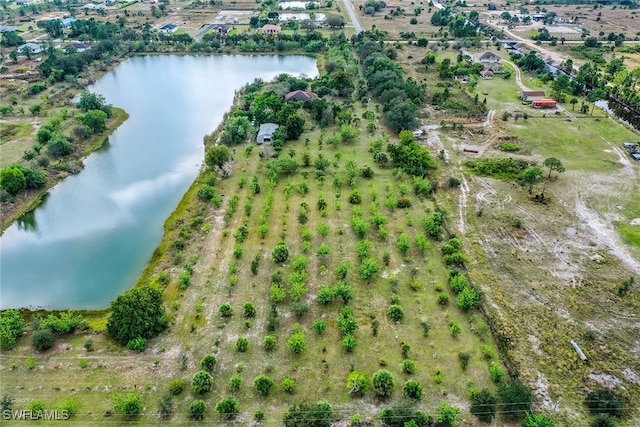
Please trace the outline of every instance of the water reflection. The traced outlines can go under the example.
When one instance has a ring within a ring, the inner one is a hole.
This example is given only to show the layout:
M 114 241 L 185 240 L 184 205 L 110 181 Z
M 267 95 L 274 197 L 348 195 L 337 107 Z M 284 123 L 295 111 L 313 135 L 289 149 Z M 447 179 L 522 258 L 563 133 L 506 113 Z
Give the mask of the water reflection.
M 151 56 L 131 58 L 100 79 L 91 90 L 104 95 L 108 102 L 125 110 L 130 116 L 113 134 L 100 150 L 89 157 L 81 173 L 70 177 L 50 191 L 51 195 L 44 204 L 9 227 L 1 238 L 0 308 L 42 306 L 52 309 L 98 309 L 108 307 L 110 301 L 133 284 L 162 238 L 163 224 L 197 174 L 203 157 L 202 137 L 217 127 L 232 102 L 236 90 L 258 77 L 268 81 L 280 73 L 317 75 L 315 60 L 307 57 L 247 56 Z
M 37 224 L 36 220 L 35 211 L 32 211 L 25 213 L 19 217 L 16 221 L 18 229 L 26 231 L 30 231 L 34 232 L 37 231 Z

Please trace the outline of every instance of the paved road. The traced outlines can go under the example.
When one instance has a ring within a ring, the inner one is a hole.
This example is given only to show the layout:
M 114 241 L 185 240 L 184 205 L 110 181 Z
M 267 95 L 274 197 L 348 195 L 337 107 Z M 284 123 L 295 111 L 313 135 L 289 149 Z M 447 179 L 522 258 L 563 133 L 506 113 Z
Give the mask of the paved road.
M 360 24 L 353 6 L 350 0 L 343 0 L 345 6 L 353 26 L 355 30 L 356 35 L 362 32 L 363 28 Z

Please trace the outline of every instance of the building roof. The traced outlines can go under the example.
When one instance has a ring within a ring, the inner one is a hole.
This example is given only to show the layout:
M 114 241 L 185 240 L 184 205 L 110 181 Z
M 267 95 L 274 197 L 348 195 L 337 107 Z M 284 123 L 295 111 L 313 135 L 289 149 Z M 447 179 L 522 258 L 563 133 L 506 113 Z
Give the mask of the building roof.
M 88 44 L 83 43 L 79 42 L 71 42 L 73 43 L 69 43 L 66 47 L 78 50 L 87 50 L 91 49 L 91 46 Z
M 279 25 L 270 24 L 266 24 L 262 27 L 262 31 L 273 32 L 280 32 L 281 30 L 281 26 Z
M 16 27 L 8 26 L 4 25 L 0 25 L 0 33 L 16 31 L 17 29 Z
M 313 92 L 309 92 L 300 90 L 295 90 L 297 91 L 288 92 L 290 93 L 286 94 L 284 98 L 285 102 L 288 102 L 292 100 L 303 101 L 305 101 L 319 98 L 317 94 Z
M 478 58 L 479 61 L 490 61 L 494 62 L 497 61 L 501 61 L 501 58 L 496 54 L 492 52 L 487 51 L 480 55 Z
M 211 24 L 211 29 L 218 31 L 223 31 L 228 32 L 232 30 L 232 27 L 225 24 L 213 24 L 212 26 Z
M 62 25 L 62 26 L 67 27 L 71 25 L 72 23 L 77 21 L 77 19 L 69 17 L 70 18 L 66 18 L 61 21 Z
M 544 97 L 545 95 L 544 91 L 522 91 L 522 95 L 526 97 L 540 97 L 540 96 Z
M 20 51 L 25 51 L 23 50 L 27 47 L 31 49 L 33 53 L 39 53 L 43 51 L 43 47 L 40 45 L 35 43 L 29 42 L 22 45 L 17 49 Z
M 274 123 L 263 123 L 265 124 L 261 124 L 258 133 L 258 135 L 268 135 L 273 134 L 278 127 L 278 125 Z
M 172 30 L 177 29 L 177 25 L 173 24 L 166 24 L 159 29 L 161 30 L 168 31 Z

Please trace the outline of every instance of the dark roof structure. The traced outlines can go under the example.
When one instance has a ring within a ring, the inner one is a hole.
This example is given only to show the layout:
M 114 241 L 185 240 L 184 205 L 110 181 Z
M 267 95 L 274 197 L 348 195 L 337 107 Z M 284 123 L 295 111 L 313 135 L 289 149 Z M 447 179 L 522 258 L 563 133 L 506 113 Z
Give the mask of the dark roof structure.
M 287 93 L 284 98 L 285 102 L 293 101 L 293 100 L 297 101 L 301 101 L 303 102 L 309 100 L 317 99 L 319 98 L 317 94 L 313 92 L 309 92 L 300 90 L 297 90 Z

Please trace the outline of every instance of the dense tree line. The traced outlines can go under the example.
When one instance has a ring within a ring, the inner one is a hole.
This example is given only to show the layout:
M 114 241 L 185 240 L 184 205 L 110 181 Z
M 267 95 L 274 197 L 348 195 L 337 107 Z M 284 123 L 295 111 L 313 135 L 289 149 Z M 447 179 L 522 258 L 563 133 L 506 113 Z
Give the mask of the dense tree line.
M 445 7 L 447 8 L 437 10 L 431 17 L 431 22 L 433 25 L 443 27 L 448 26 L 452 35 L 456 37 L 466 37 L 475 36 L 477 33 L 477 27 L 463 16 L 455 14 L 450 7 Z
M 423 104 L 426 97 L 426 87 L 417 83 L 412 79 L 403 80 L 401 67 L 386 55 L 378 36 L 372 33 L 360 33 L 356 39 L 356 45 L 366 80 L 367 87 L 371 94 L 379 99 L 383 106 L 383 116 L 390 129 L 396 132 L 406 129 L 414 129 L 419 125 L 416 116 L 418 107 Z

